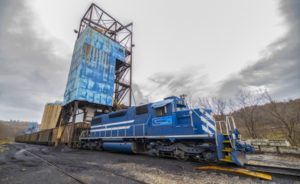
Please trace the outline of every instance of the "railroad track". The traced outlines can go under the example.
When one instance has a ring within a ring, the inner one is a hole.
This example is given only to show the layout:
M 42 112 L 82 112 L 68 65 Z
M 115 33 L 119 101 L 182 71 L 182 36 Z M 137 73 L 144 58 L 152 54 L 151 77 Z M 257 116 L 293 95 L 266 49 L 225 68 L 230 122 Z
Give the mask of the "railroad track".
M 300 169 L 295 168 L 281 167 L 270 166 L 262 165 L 246 164 L 244 167 L 249 170 L 254 171 L 267 173 L 272 174 L 283 175 L 287 176 L 291 176 L 299 178 L 300 181 Z
M 221 163 L 223 164 L 209 165 L 203 165 L 195 168 L 195 169 L 200 170 L 209 170 L 218 171 L 236 174 L 240 174 L 267 180 L 272 180 L 272 176 L 285 176 L 297 181 L 300 181 L 300 167 L 299 169 L 295 168 L 281 167 L 269 166 L 263 165 L 247 164 L 246 163 L 244 167 L 239 167 L 228 164 L 225 164 Z M 31 155 L 36 158 L 46 163 L 51 166 L 55 167 L 60 172 L 64 174 L 69 177 L 70 177 L 78 183 L 82 184 L 86 183 L 73 175 L 65 171 L 53 162 L 51 162 L 47 160 L 39 155 L 33 152 L 23 148 L 21 149 L 23 150 Z M 145 182 L 116 173 L 109 171 L 107 171 L 119 177 L 122 177 L 133 181 L 137 183 L 145 183 Z M 103 170 L 103 168 L 100 169 Z
M 58 172 L 60 172 L 65 175 L 69 177 L 75 181 L 76 183 L 85 184 L 87 183 L 72 174 L 67 172 L 61 168 L 55 163 L 47 160 L 38 154 L 23 148 L 19 149 L 21 150 L 36 158 L 42 162 L 46 163 L 48 165 L 56 168 Z M 106 170 L 103 170 L 103 168 L 100 169 L 103 171 L 108 172 L 115 175 L 119 177 L 121 177 L 125 179 L 130 180 L 136 183 L 145 184 L 145 182 L 138 180 L 134 178 L 133 178 L 117 173 Z M 14 144 L 13 146 L 16 148 L 17 148 Z
M 288 178 L 293 180 L 300 181 L 300 169 L 296 168 L 280 167 L 261 165 L 247 164 L 243 167 L 239 167 L 231 165 L 225 164 L 219 164 L 215 165 L 201 166 L 194 168 L 197 170 L 204 170 L 217 171 L 243 175 L 248 176 L 255 177 L 261 179 L 268 180 L 272 180 L 273 176 L 288 177 Z
M 86 184 L 85 182 L 79 179 L 71 174 L 67 172 L 66 172 L 55 164 L 50 162 L 47 160 L 43 158 L 37 154 L 34 153 L 25 149 L 21 149 L 25 152 L 28 153 L 32 156 L 45 163 L 51 166 L 56 168 L 57 170 L 58 171 L 71 178 L 77 182 L 78 183 L 82 184 Z

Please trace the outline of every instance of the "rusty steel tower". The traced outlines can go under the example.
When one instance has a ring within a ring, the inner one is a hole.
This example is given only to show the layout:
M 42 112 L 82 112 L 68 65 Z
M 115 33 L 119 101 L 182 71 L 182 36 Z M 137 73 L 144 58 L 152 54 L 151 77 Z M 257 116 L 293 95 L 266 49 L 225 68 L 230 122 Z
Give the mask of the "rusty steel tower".
M 86 34 L 87 30 L 91 29 L 98 33 L 109 40 L 108 42 L 114 42 L 121 47 L 125 57 L 123 61 L 116 59 L 114 67 L 114 79 L 112 82 L 113 90 L 111 93 L 112 99 L 112 103 L 109 105 L 101 103 L 95 103 L 84 100 L 78 99 L 71 100 L 65 103 L 62 110 L 58 124 L 70 122 L 71 117 L 71 122 L 76 123 L 76 118 L 79 114 L 83 114 L 83 121 L 91 121 L 86 118 L 88 116 L 90 117 L 98 114 L 105 113 L 119 109 L 125 108 L 132 105 L 132 51 L 133 45 L 132 41 L 133 32 L 132 34 L 133 24 L 131 23 L 124 25 L 118 21 L 113 17 L 94 3 L 92 3 L 84 14 L 80 22 L 79 29 L 74 31 L 77 33 L 77 41 L 80 40 L 82 34 Z M 67 91 L 69 97 L 72 91 L 72 90 Z M 76 55 L 74 49 L 73 57 Z M 69 77 L 72 72 L 70 70 Z M 73 63 L 74 58 L 72 58 L 72 63 Z M 68 82 L 73 82 L 68 79 Z M 72 87 L 73 85 L 69 85 Z M 68 83 L 67 86 L 68 89 Z
M 115 70 L 115 79 L 114 102 L 114 107 L 118 108 L 119 105 L 128 103 L 126 104 L 131 107 L 132 101 L 132 47 L 134 46 L 132 42 L 133 32 L 132 34 L 133 24 L 131 23 L 124 25 L 118 21 L 113 17 L 95 4 L 93 2 L 85 13 L 80 22 L 78 33 L 78 38 L 84 30 L 88 26 L 103 34 L 111 39 L 115 41 L 124 47 L 126 51 L 126 62 L 117 62 Z

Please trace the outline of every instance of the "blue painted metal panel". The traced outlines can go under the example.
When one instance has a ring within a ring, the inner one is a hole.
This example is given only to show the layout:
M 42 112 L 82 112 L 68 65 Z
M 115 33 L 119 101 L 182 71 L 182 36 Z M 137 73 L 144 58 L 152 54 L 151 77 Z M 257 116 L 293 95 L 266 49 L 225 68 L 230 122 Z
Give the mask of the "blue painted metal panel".
M 217 151 L 218 159 L 220 159 L 224 158 L 224 152 L 222 151 L 224 148 L 223 142 L 225 139 L 223 134 L 218 133 L 214 136 L 218 136 L 217 138 L 218 144 L 217 142 L 218 147 L 217 145 Z
M 172 117 L 173 116 L 162 116 L 164 117 L 160 117 L 154 118 L 152 120 L 152 126 L 169 126 L 173 124 Z
M 118 117 L 110 118 L 108 114 L 96 116 L 93 121 L 97 121 L 97 118 L 101 117 L 101 124 L 105 125 L 100 128 L 95 126 L 100 125 L 96 122 L 92 122 L 91 131 L 100 131 L 101 129 L 114 128 L 120 127 L 118 136 L 139 136 L 143 135 L 148 136 L 157 136 L 180 135 L 206 135 L 215 133 L 215 123 L 211 116 L 210 112 L 206 111 L 203 109 L 195 109 L 191 110 L 187 109 L 175 111 L 176 107 L 177 100 L 171 99 L 166 99 L 160 103 L 156 102 L 155 104 L 161 107 L 162 106 L 157 104 L 163 104 L 167 107 L 168 111 L 166 116 L 157 117 L 156 113 L 156 109 L 154 108 L 153 103 L 147 104 L 148 108 L 148 113 L 140 115 L 135 115 L 136 107 L 129 107 L 124 115 Z M 104 135 L 102 132 L 101 137 L 109 137 L 110 133 Z M 112 130 L 114 137 L 116 134 L 116 130 Z M 130 123 L 123 123 L 129 121 L 134 121 Z M 139 125 L 144 125 L 144 129 Z M 127 128 L 126 126 L 131 126 Z
M 113 102 L 115 71 L 116 60 L 123 62 L 125 62 L 125 49 L 121 45 L 89 27 L 87 27 L 77 40 L 74 49 L 66 87 L 64 97 L 64 105 L 75 100 L 87 101 L 92 103 L 112 106 Z

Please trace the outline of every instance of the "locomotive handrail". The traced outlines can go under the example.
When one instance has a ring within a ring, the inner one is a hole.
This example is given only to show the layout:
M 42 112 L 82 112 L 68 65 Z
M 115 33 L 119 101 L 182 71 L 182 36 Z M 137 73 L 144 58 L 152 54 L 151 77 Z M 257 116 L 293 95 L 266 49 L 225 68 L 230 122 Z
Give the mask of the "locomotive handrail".
M 233 131 L 234 130 L 236 129 L 236 125 L 233 117 L 231 116 L 226 116 L 225 120 L 217 121 L 216 120 L 216 124 L 218 124 L 220 129 L 220 133 L 222 134 L 224 133 L 223 131 L 222 124 L 226 125 L 225 126 L 226 133 L 225 131 L 225 133 L 229 136 L 231 136 L 231 138 L 229 138 L 230 143 L 233 149 L 234 148 L 235 150 L 235 144 L 234 144 L 232 139 L 233 139 L 232 135 Z M 218 132 L 217 128 L 216 131 Z

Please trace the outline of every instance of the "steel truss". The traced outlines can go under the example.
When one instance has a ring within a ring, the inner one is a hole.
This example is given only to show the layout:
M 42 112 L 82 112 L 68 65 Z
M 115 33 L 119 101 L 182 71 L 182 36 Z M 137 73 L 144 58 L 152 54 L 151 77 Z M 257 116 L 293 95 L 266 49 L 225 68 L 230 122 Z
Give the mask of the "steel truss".
M 122 45 L 125 49 L 126 55 L 125 62 L 119 61 L 117 60 L 116 64 L 115 73 L 115 83 L 114 85 L 115 89 L 114 94 L 113 107 L 106 106 L 99 104 L 95 104 L 84 101 L 74 101 L 68 104 L 64 105 L 58 123 L 57 121 L 57 126 L 66 123 L 70 122 L 75 123 L 77 115 L 83 114 L 83 122 L 87 122 L 87 110 L 91 108 L 95 110 L 95 113 L 106 113 L 117 109 L 126 107 L 127 106 L 131 106 L 132 102 L 131 95 L 132 97 L 132 49 L 133 45 L 132 40 L 132 30 L 133 26 L 132 22 L 127 25 L 122 24 L 98 6 L 95 4 L 93 2 L 85 13 L 80 22 L 77 39 L 88 26 L 101 33 L 111 39 Z

